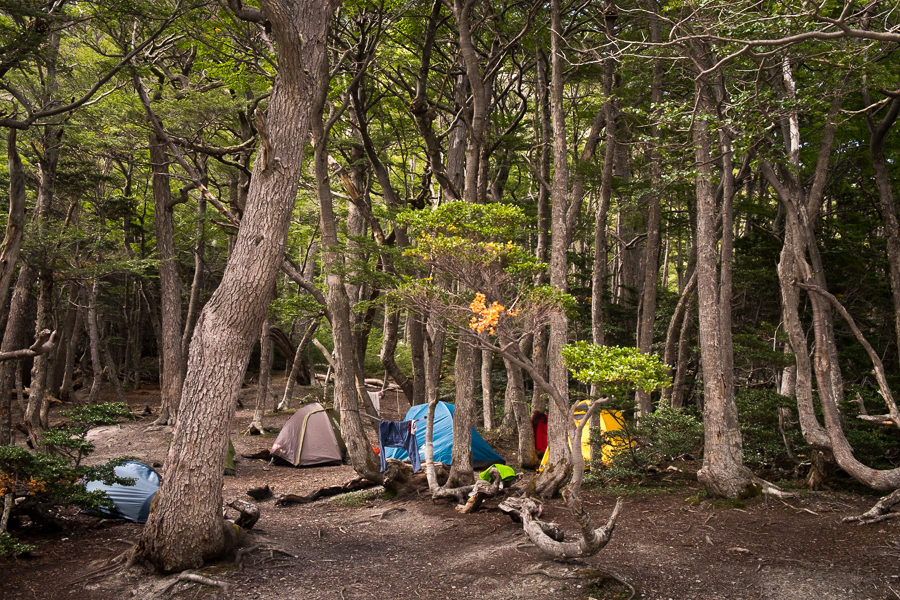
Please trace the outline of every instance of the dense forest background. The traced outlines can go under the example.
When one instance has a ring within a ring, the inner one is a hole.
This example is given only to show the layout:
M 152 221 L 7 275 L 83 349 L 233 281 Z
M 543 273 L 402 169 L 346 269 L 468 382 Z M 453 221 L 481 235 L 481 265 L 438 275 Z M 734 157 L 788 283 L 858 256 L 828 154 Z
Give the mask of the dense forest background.
M 489 2 L 466 0 L 351 2 L 316 8 L 302 2 L 54 2 L 0 4 L 0 124 L 6 139 L 0 279 L 4 359 L 0 366 L 0 445 L 11 443 L 18 425 L 39 448 L 53 397 L 70 403 L 79 388 L 93 404 L 106 384 L 116 392 L 158 382 L 164 400 L 160 423 L 233 414 L 233 387 L 249 364 L 262 380 L 272 368 L 285 369 L 291 382 L 307 383 L 330 363 L 337 369 L 336 404 L 355 411 L 365 377 L 394 382 L 414 404 L 446 398 L 478 426 L 518 433 L 521 464 L 534 466 L 531 411 L 551 409 L 551 432 L 565 430 L 553 407 L 585 398 L 608 397 L 631 421 L 676 408 L 706 426 L 703 481 L 714 493 L 735 496 L 748 487 L 749 471 L 777 478 L 801 471 L 813 487 L 828 481 L 836 464 L 862 484 L 889 494 L 900 487 L 900 417 L 892 393 L 900 382 L 900 234 L 895 197 L 900 181 L 897 117 L 900 112 L 900 17 L 893 2 Z M 587 363 L 589 371 L 572 379 L 561 363 L 562 347 L 580 341 L 656 354 L 670 367 L 671 380 L 638 385 L 586 349 L 566 364 Z M 203 372 L 199 356 L 214 337 L 236 353 Z M 353 462 L 362 474 L 372 467 L 367 444 L 349 442 Z M 202 400 L 204 388 L 225 390 L 219 408 Z M 351 415 L 342 426 L 351 441 L 359 433 Z M 210 448 L 220 448 L 223 435 L 213 432 Z M 565 455 L 565 434 L 551 456 Z

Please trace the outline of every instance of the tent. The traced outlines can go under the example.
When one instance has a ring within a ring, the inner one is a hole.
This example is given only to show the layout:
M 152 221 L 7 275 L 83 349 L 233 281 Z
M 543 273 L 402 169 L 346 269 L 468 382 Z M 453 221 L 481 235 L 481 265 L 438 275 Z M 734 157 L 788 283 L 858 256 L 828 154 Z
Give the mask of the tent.
M 434 454 L 434 461 L 446 464 L 451 464 L 453 444 L 453 421 L 454 405 L 443 402 L 438 402 L 435 409 L 433 438 Z M 495 463 L 505 464 L 506 461 L 489 446 L 473 427 L 472 432 L 473 467 L 481 469 Z M 425 444 L 426 421 L 428 405 L 423 404 L 410 407 L 404 420 L 416 420 L 417 429 L 416 436 L 419 447 L 420 458 L 423 464 L 425 460 L 424 448 Z M 406 461 L 409 457 L 405 450 L 398 448 L 385 448 L 385 458 L 392 458 Z
M 339 432 L 339 427 L 336 416 L 318 403 L 312 403 L 301 407 L 295 412 L 282 428 L 270 451 L 271 455 L 282 459 L 296 466 L 309 466 L 342 463 L 345 452 L 345 447 Z
M 619 410 L 601 410 L 598 418 L 601 433 L 606 433 L 622 429 L 623 420 L 624 418 Z M 585 468 L 589 469 L 592 456 L 592 451 L 590 442 L 591 434 L 591 429 L 597 426 L 593 424 L 588 424 L 582 429 L 581 445 Z M 622 441 L 617 438 L 613 438 L 601 448 L 603 464 L 609 465 L 613 455 L 619 451 L 622 447 L 627 446 L 627 442 Z M 588 403 L 584 402 L 577 406 L 574 412 L 574 423 L 578 425 L 588 409 Z M 549 458 L 549 447 L 544 454 L 538 471 L 542 471 Z
M 137 461 L 128 461 L 114 468 L 115 475 L 118 477 L 135 479 L 134 485 L 112 484 L 108 485 L 101 481 L 91 481 L 86 483 L 87 491 L 101 490 L 105 493 L 115 506 L 113 510 L 99 509 L 104 514 L 140 523 L 145 523 L 149 515 L 151 502 L 160 485 L 160 476 L 152 467 Z

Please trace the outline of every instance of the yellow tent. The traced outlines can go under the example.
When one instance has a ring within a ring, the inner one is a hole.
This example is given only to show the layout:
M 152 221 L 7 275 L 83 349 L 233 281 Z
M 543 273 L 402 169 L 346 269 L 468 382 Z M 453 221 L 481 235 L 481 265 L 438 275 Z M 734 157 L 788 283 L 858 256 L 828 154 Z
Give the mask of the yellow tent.
M 622 429 L 624 418 L 619 410 L 600 410 L 599 417 L 600 432 L 605 433 Z M 603 445 L 601 449 L 602 454 L 601 458 L 604 464 L 608 465 L 614 455 L 628 444 L 624 439 L 617 439 Z M 590 439 L 592 425 L 589 424 L 582 429 L 581 443 L 582 453 L 586 470 L 590 468 L 592 453 Z M 588 407 L 587 403 L 583 403 L 575 408 L 574 417 L 576 425 L 580 423 Z M 542 471 L 549 458 L 549 447 L 544 454 L 538 472 Z

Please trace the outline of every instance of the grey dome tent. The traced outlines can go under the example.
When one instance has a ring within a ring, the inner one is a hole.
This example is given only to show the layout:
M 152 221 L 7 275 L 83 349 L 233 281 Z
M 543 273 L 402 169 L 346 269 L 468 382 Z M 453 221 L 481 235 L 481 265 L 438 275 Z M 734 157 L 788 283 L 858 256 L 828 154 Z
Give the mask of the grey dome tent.
M 342 463 L 345 452 L 345 447 L 339 432 L 338 420 L 332 411 L 328 411 L 318 403 L 312 403 L 299 408 L 284 425 L 270 451 L 271 456 L 285 460 L 295 466 L 309 466 Z
M 101 481 L 91 481 L 86 483 L 86 491 L 102 490 L 116 507 L 112 510 L 100 509 L 103 514 L 121 518 L 140 523 L 145 523 L 149 515 L 151 502 L 160 485 L 160 476 L 152 467 L 137 461 L 128 461 L 115 467 L 114 472 L 117 477 L 135 479 L 134 485 L 112 484 L 108 485 Z

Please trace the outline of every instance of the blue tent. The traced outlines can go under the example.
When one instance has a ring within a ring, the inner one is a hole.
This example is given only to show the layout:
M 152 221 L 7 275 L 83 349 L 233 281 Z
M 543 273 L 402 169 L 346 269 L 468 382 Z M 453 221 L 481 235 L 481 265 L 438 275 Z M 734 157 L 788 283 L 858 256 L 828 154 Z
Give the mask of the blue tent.
M 145 523 L 149 515 L 151 502 L 160 485 L 160 476 L 152 467 L 137 461 L 128 461 L 114 468 L 116 477 L 135 479 L 135 483 L 131 486 L 116 484 L 108 485 L 100 481 L 91 481 L 86 484 L 86 491 L 103 490 L 116 507 L 113 511 L 103 510 L 104 514 L 122 518 L 140 523 Z
M 434 461 L 446 464 L 451 464 L 453 441 L 453 419 L 454 405 L 439 401 L 435 409 L 433 438 L 434 454 Z M 495 463 L 505 464 L 505 460 L 493 450 L 473 427 L 472 432 L 472 446 L 474 467 L 480 469 Z M 419 454 L 423 465 L 425 461 L 424 449 L 425 445 L 426 420 L 428 405 L 422 404 L 411 407 L 406 414 L 405 420 L 418 420 L 416 436 L 419 447 Z M 409 457 L 405 449 L 397 448 L 385 448 L 385 458 L 392 458 L 406 461 Z

